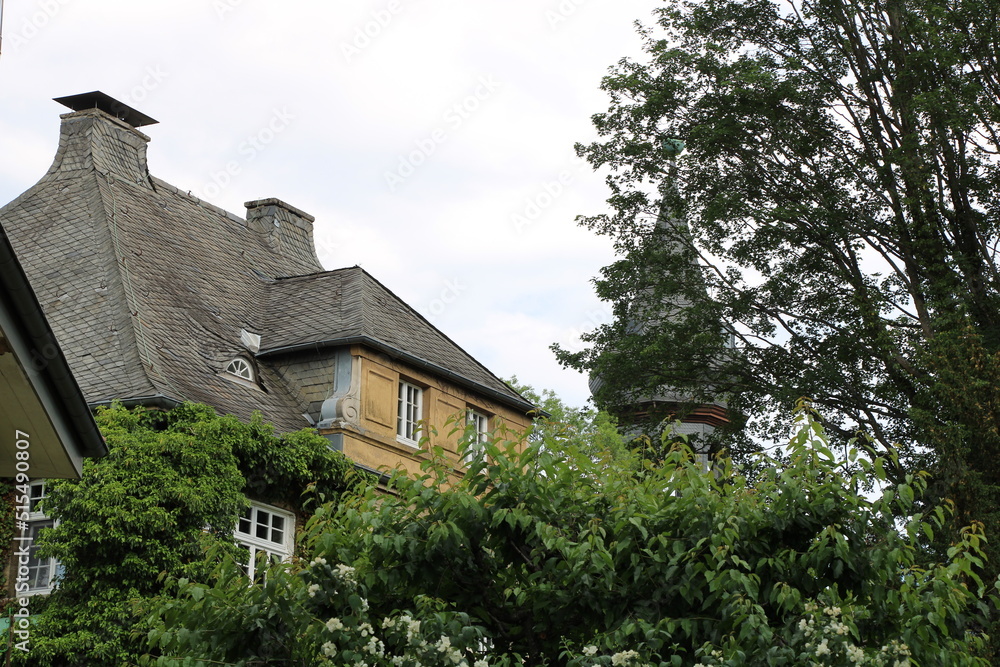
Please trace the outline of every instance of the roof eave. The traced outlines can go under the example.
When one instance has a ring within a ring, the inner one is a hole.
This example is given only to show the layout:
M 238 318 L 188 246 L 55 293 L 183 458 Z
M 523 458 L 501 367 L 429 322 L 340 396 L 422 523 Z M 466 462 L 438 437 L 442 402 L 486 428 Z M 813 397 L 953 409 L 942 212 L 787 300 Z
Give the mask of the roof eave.
M 354 344 L 366 345 L 397 359 L 403 360 L 412 365 L 446 378 L 459 385 L 485 395 L 526 414 L 539 411 L 538 407 L 527 401 L 521 400 L 469 379 L 458 373 L 369 336 L 349 336 L 339 338 L 295 344 L 262 350 L 257 353 L 257 358 L 265 358 L 300 352 L 320 350 Z
M 152 395 L 126 398 L 118 398 L 100 401 L 94 401 L 89 404 L 91 408 L 106 407 L 119 402 L 124 408 L 131 408 L 139 406 L 157 408 L 165 410 L 170 410 L 183 404 L 184 400 L 171 397 L 161 394 L 156 394 Z
M 78 446 L 80 455 L 84 457 L 99 457 L 108 454 L 107 447 L 81 391 L 46 319 L 39 303 L 5 233 L 0 230 L 0 288 L 9 299 L 11 311 L 18 317 L 10 325 L 17 330 L 17 336 L 28 344 L 32 350 L 56 350 L 51 354 L 46 354 L 45 362 L 38 370 L 40 398 L 44 401 L 56 429 Z

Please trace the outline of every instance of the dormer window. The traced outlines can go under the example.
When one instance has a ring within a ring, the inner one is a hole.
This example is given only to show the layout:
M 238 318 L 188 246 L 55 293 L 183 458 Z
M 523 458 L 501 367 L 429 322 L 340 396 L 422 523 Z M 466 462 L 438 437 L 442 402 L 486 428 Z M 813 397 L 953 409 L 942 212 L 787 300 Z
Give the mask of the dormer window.
M 223 371 L 218 374 L 218 376 L 232 382 L 257 391 L 267 392 L 267 389 L 261 383 L 257 367 L 251 358 L 241 357 L 235 357 L 226 365 Z
M 249 382 L 255 382 L 256 378 L 251 366 L 244 358 L 238 357 L 230 362 L 226 368 L 225 372 Z

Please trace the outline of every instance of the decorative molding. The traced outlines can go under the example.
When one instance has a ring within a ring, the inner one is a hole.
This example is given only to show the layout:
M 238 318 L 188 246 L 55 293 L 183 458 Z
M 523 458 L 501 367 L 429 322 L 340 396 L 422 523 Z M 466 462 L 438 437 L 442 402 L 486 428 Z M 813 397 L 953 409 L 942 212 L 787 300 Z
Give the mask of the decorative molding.
M 342 349 L 337 351 L 335 358 L 334 375 L 334 381 L 331 395 L 322 403 L 318 427 L 323 428 L 331 426 L 333 422 L 344 422 L 357 426 L 360 422 L 361 366 L 361 361 L 359 357 L 352 356 L 349 349 Z

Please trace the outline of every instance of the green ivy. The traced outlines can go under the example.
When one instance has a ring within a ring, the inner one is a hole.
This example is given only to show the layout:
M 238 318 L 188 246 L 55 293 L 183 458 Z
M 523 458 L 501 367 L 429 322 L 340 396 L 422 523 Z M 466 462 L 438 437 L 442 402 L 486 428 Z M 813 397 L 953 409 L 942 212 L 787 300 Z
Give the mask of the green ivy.
M 13 482 L 6 480 L 0 480 L 0 562 L 5 563 L 9 562 L 10 556 L 14 546 L 13 540 L 15 533 L 16 491 Z M 7 573 L 4 569 L 0 574 L 0 588 L 7 591 Z
M 28 653 L 14 651 L 14 663 L 38 666 L 115 666 L 135 664 L 143 646 L 142 611 L 163 593 L 164 576 L 206 576 L 214 566 L 206 560 L 207 552 L 239 559 L 241 551 L 232 538 L 235 522 L 248 497 L 305 512 L 315 500 L 335 501 L 363 481 L 344 457 L 328 448 L 326 440 L 310 431 L 279 435 L 257 415 L 247 425 L 231 416 L 219 416 L 205 405 L 185 404 L 167 412 L 117 406 L 99 410 L 96 418 L 110 450 L 106 458 L 86 460 L 81 480 L 52 481 L 45 510 L 60 523 L 38 540 L 44 553 L 60 559 L 66 573 L 43 605 L 32 601 L 33 620 Z

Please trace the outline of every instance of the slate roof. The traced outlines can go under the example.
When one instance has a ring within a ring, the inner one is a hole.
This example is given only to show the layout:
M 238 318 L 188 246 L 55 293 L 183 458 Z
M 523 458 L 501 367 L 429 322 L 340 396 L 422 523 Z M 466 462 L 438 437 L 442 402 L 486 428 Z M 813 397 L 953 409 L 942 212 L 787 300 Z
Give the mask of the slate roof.
M 137 402 L 200 401 L 245 419 L 256 409 L 281 430 L 301 429 L 308 406 L 285 386 L 268 361 L 304 345 L 354 339 L 421 360 L 463 384 L 521 410 L 532 406 L 360 268 L 325 272 L 316 257 L 312 239 L 312 217 L 273 199 L 256 202 L 250 222 L 183 192 L 149 174 L 146 162 L 147 136 L 126 123 L 96 108 L 63 115 L 59 147 L 51 169 L 35 186 L 0 210 L 1 221 L 88 401 L 92 404 L 118 399 Z M 259 371 L 265 391 L 229 381 L 219 373 L 236 354 L 251 356 L 239 339 L 242 329 L 263 336 Z
M 271 317 L 265 326 L 267 336 L 258 355 L 264 358 L 293 351 L 360 342 L 438 374 L 447 376 L 457 383 L 527 411 L 535 408 L 531 405 L 371 275 L 358 266 L 323 273 L 279 279 L 270 289 Z

